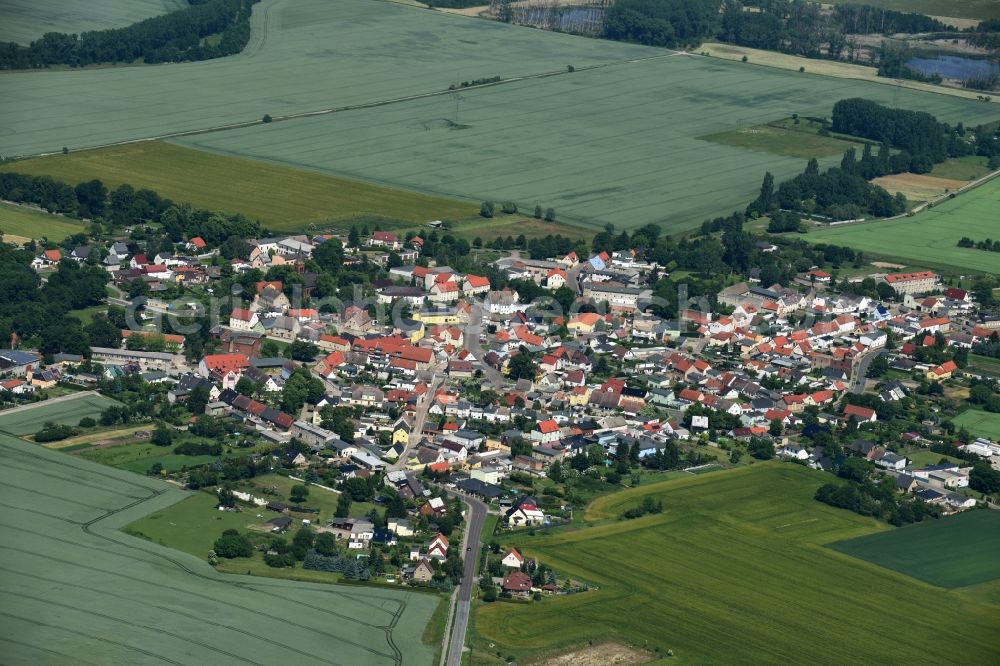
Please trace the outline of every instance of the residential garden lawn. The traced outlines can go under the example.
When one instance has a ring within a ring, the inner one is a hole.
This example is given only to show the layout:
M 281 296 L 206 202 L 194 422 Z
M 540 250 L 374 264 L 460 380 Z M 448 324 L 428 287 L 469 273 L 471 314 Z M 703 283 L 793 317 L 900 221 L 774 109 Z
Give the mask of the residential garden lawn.
M 119 468 L 139 474 L 144 474 L 156 463 L 160 463 L 167 473 L 177 472 L 186 467 L 191 468 L 214 462 L 219 457 L 210 455 L 179 455 L 173 453 L 174 446 L 157 446 L 147 441 L 135 442 L 133 438 L 128 438 L 126 442 L 114 446 L 76 450 L 74 454 L 98 463 Z
M 85 326 L 90 324 L 96 314 L 106 314 L 108 310 L 108 306 L 105 304 L 102 304 L 76 310 L 71 310 L 66 314 L 77 319 Z
M 88 31 L 123 27 L 144 19 L 188 6 L 186 0 L 131 0 L 124 2 L 117 0 L 90 0 L 84 4 L 74 0 L 1 0 L 0 5 L 4 19 L 0 24 L 0 41 L 11 41 L 25 45 L 49 32 L 59 32 L 77 34 Z
M 217 498 L 209 492 L 200 491 L 187 494 L 186 498 L 170 506 L 150 514 L 130 524 L 125 528 L 126 532 L 149 540 L 157 544 L 185 552 L 200 558 L 205 558 L 222 532 L 228 529 L 236 529 L 242 532 L 247 530 L 251 525 L 263 523 L 279 514 L 263 509 L 257 511 L 244 507 L 242 512 L 218 511 Z M 257 518 L 257 513 L 263 514 L 265 518 Z
M 20 436 L 33 434 L 41 430 L 45 422 L 76 426 L 82 418 L 88 417 L 98 419 L 103 411 L 109 407 L 121 404 L 110 398 L 96 393 L 89 392 L 77 394 L 72 398 L 53 403 L 45 401 L 34 403 L 29 408 L 13 413 L 0 412 L 0 431 Z
M 163 546 L 181 551 L 204 559 L 224 530 L 235 529 L 262 538 L 269 533 L 264 525 L 268 520 L 282 515 L 262 507 L 256 509 L 242 505 L 239 512 L 218 510 L 216 497 L 212 492 L 202 490 L 171 506 L 151 514 L 125 527 L 123 531 Z M 219 572 L 334 584 L 343 578 L 340 574 L 294 568 L 273 568 L 265 563 L 260 552 L 251 557 L 227 559 L 221 557 L 216 568 Z M 282 537 L 290 539 L 300 524 L 298 518 L 307 514 L 293 514 L 294 524 Z
M 833 476 L 792 464 L 760 463 L 736 470 L 667 481 L 600 497 L 586 509 L 592 527 L 521 538 L 517 545 L 563 574 L 589 583 L 591 591 L 530 604 L 478 604 L 474 618 L 476 650 L 518 658 L 592 641 L 612 640 L 662 651 L 671 650 L 684 663 L 797 663 L 826 664 L 900 662 L 991 664 L 996 656 L 993 634 L 1000 619 L 1000 607 L 941 590 L 903 575 L 824 548 L 823 544 L 891 530 L 883 523 L 814 501 L 814 491 Z M 647 495 L 664 500 L 664 513 L 623 522 L 617 518 Z M 873 625 L 896 638 L 889 643 L 869 631 Z
M 976 408 L 969 408 L 952 418 L 953 423 L 959 428 L 964 427 L 970 431 L 973 435 L 987 437 L 996 440 L 1000 440 L 1000 414 L 987 412 Z
M 0 230 L 9 242 L 14 240 L 47 238 L 54 241 L 59 241 L 68 236 L 86 231 L 86 226 L 80 221 L 23 206 L 7 204 L 0 204 Z
M 698 138 L 710 142 L 807 160 L 811 158 L 841 156 L 852 146 L 860 153 L 863 149 L 863 144 L 829 136 L 822 136 L 817 134 L 820 124 L 800 117 L 798 125 L 792 119 L 750 127 L 731 130 L 720 133 L 703 136 Z
M 434 650 L 422 641 L 425 626 L 440 602 L 438 596 L 369 586 L 324 585 L 222 574 L 206 564 L 204 547 L 195 556 L 122 533 L 120 528 L 195 495 L 158 480 L 99 465 L 0 434 L 0 506 L 0 549 L 3 553 L 0 640 L 4 662 L 23 664 L 149 664 L 167 662 L 186 665 L 247 663 L 313 665 L 336 663 L 386 666 L 429 664 Z M 160 537 L 171 533 L 152 520 L 148 528 Z M 229 515 L 210 527 L 220 533 Z
M 964 274 L 971 271 L 997 272 L 998 254 L 981 250 L 957 247 L 957 243 L 964 235 L 976 241 L 997 237 L 1000 232 L 1000 217 L 996 215 L 1000 202 L 1000 177 L 910 217 L 893 220 L 811 229 L 805 237 L 808 241 L 846 245 L 869 254 L 927 268 L 939 268 Z
M 964 463 L 961 459 L 951 456 L 945 455 L 924 449 L 921 449 L 905 453 L 906 457 L 911 461 L 912 466 L 918 468 L 930 465 L 937 465 L 943 457 L 953 463 Z
M 967 587 L 1000 579 L 1000 512 L 985 510 L 965 512 L 945 519 L 933 520 L 894 530 L 830 544 L 830 548 L 902 573 L 940 587 L 949 588 Z
M 406 225 L 440 219 L 464 219 L 478 214 L 478 205 L 345 179 L 302 169 L 218 155 L 160 142 L 145 142 L 116 147 L 48 156 L 6 165 L 0 168 L 39 175 L 48 175 L 72 184 L 98 177 L 111 189 L 123 183 L 149 188 L 168 198 L 203 208 L 243 214 L 260 220 L 272 231 L 288 231 L 343 226 L 346 220 L 365 219 Z M 0 209 L 0 229 L 8 231 Z
M 250 479 L 239 484 L 240 489 L 265 499 L 280 501 L 292 506 L 289 497 L 291 488 L 303 483 L 278 474 L 269 474 Z M 318 516 L 314 514 L 311 518 L 315 521 L 324 522 L 334 517 L 339 498 L 339 494 L 313 486 L 309 486 L 309 496 L 300 506 L 321 510 Z M 310 518 L 310 514 L 302 513 L 292 513 L 293 517 Z M 358 515 L 365 515 L 372 505 L 364 513 Z

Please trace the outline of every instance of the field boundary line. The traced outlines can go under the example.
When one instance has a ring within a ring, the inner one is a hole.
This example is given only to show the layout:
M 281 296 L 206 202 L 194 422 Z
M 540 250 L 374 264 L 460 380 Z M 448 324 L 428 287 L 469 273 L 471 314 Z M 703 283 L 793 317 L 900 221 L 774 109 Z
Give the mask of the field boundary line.
M 438 90 L 396 98 L 377 100 L 355 104 L 275 116 L 271 116 L 270 123 L 265 123 L 263 118 L 175 132 L 134 139 L 98 144 L 74 150 L 69 152 L 82 152 L 155 141 L 159 141 L 246 128 L 267 124 L 358 110 L 363 110 L 452 94 L 458 92 L 487 88 L 520 82 L 581 73 L 601 69 L 667 58 L 679 53 L 672 51 L 646 57 L 619 60 L 576 68 L 571 72 L 567 70 L 556 70 L 506 78 L 499 81 L 468 86 L 461 88 Z M 21 155 L 11 159 L 12 162 L 26 159 L 59 155 L 62 151 L 47 151 L 33 154 Z
M 88 396 L 108 397 L 95 390 L 77 392 L 24 405 L 1 411 L 0 412 L 0 422 L 2 422 L 3 417 L 10 414 L 20 413 L 44 406 L 64 402 Z M 20 437 L 11 433 L 11 436 Z

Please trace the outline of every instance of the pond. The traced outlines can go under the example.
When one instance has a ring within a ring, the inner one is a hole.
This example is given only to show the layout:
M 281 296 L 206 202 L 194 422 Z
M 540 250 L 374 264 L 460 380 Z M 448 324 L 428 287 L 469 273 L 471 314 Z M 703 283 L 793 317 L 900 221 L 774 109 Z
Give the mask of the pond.
M 947 55 L 939 55 L 935 57 L 923 57 L 913 58 L 905 63 L 906 67 L 927 75 L 937 74 L 945 78 L 965 80 L 970 79 L 985 79 L 991 76 L 1000 76 L 1000 61 L 986 59 Z

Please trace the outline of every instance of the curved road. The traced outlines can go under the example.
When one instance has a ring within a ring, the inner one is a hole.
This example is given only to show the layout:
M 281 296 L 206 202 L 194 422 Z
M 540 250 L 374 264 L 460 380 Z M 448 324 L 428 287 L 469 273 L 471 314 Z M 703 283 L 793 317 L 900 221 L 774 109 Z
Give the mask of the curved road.
M 456 591 L 457 599 L 453 613 L 450 615 L 451 621 L 445 628 L 445 636 L 448 642 L 444 663 L 448 666 L 461 666 L 470 612 L 473 587 L 476 583 L 476 564 L 481 547 L 480 541 L 487 510 L 486 504 L 476 498 L 449 490 L 448 496 L 458 497 L 468 506 L 470 511 L 462 546 L 463 550 L 462 554 L 464 566 L 463 578 L 459 587 Z
M 855 369 L 855 373 L 851 381 L 852 384 L 850 388 L 851 392 L 856 393 L 863 393 L 866 385 L 867 376 L 867 372 L 872 361 L 877 357 L 888 351 L 883 348 L 863 356 Z

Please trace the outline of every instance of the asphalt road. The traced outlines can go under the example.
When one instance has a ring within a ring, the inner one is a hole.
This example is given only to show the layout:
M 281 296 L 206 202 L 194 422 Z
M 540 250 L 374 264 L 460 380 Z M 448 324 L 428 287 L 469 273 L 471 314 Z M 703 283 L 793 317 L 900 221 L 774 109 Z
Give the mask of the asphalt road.
M 414 448 L 421 440 L 421 436 L 429 409 L 434 401 L 434 395 L 444 381 L 443 374 L 439 375 L 436 373 L 445 371 L 435 371 L 434 378 L 429 385 L 427 392 L 420 401 L 412 427 L 413 427 L 406 447 L 396 462 L 387 468 L 392 471 L 405 469 L 408 460 Z
M 463 577 L 457 593 L 457 599 L 451 625 L 444 630 L 447 637 L 451 631 L 447 651 L 446 666 L 461 666 L 463 652 L 471 607 L 472 592 L 477 580 L 475 568 L 477 558 L 481 547 L 480 539 L 487 512 L 487 506 L 478 499 L 450 491 L 449 496 L 458 496 L 470 509 L 462 547 L 462 556 L 464 564 Z
M 877 357 L 885 353 L 885 349 L 880 349 L 872 353 L 866 355 L 862 357 L 857 366 L 850 390 L 854 393 L 863 393 L 866 384 L 867 372 L 872 361 Z

